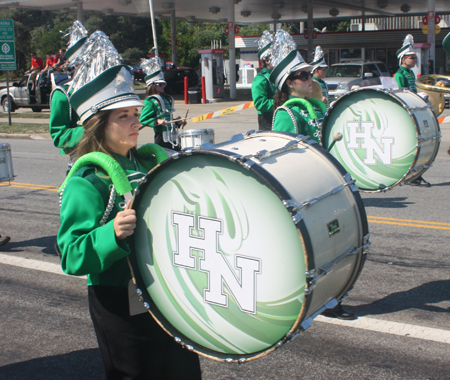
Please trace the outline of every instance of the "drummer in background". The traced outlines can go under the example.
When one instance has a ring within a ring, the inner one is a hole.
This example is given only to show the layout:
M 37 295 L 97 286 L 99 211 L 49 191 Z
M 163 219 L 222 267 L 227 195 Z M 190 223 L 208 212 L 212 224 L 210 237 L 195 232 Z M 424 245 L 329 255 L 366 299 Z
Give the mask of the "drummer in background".
M 321 142 L 321 124 L 326 110 L 326 106 L 321 100 L 315 99 L 305 99 L 313 93 L 311 66 L 303 60 L 303 58 L 297 50 L 296 44 L 287 32 L 280 30 L 275 34 L 272 46 L 272 55 L 271 62 L 274 67 L 270 76 L 271 81 L 280 89 L 276 92 L 274 99 L 274 108 L 275 110 L 272 130 L 279 131 L 289 132 L 297 134 L 307 135 L 313 140 L 320 144 Z
M 133 234 L 136 224 L 136 212 L 130 208 L 131 200 L 126 203 L 121 195 L 117 194 L 113 185 L 125 180 L 135 189 L 144 175 L 158 163 L 156 157 L 162 153 L 166 159 L 168 153 L 154 144 L 147 145 L 156 155 L 142 154 L 136 150 L 140 126 L 138 108 L 143 105 L 134 91 L 133 77 L 128 66 L 119 64 L 122 59 L 110 42 L 99 39 L 92 43 L 97 44 L 93 50 L 106 49 L 109 58 L 99 63 L 94 59 L 79 68 L 86 75 L 80 76 L 74 86 L 71 102 L 85 128 L 85 132 L 76 149 L 77 161 L 69 174 L 67 183 L 61 195 L 61 225 L 57 237 L 62 256 L 61 264 L 65 273 L 76 276 L 87 275 L 89 307 L 105 369 L 107 379 L 202 379 L 198 355 L 185 349 L 165 332 L 138 300 L 142 312 L 136 311 L 129 294 L 137 294 L 133 284 L 130 289 L 131 274 L 127 261 L 130 249 L 126 238 Z M 124 171 L 108 170 L 118 164 Z M 88 153 L 95 154 L 95 159 L 88 160 Z M 85 77 L 92 78 L 88 83 L 82 82 Z
M 414 50 L 414 43 L 413 36 L 409 34 L 405 38 L 402 48 L 397 51 L 396 54 L 399 61 L 399 68 L 394 77 L 398 84 L 399 88 L 406 88 L 412 92 L 417 93 L 416 80 L 415 74 L 411 69 L 417 65 L 417 56 Z M 408 185 L 429 187 L 432 185 L 421 176 L 409 182 L 404 183 Z
M 328 66 L 325 61 L 324 53 L 321 47 L 317 46 L 315 50 L 314 60 L 309 64 L 312 66 L 313 80 L 320 88 L 322 92 L 322 100 L 326 105 L 328 109 L 330 105 L 329 98 L 327 83 L 324 80 L 327 74 Z
M 162 147 L 178 151 L 181 149 L 177 136 L 179 127 L 183 128 L 187 122 L 173 122 L 174 102 L 173 97 L 164 93 L 166 82 L 161 67 L 161 63 L 158 57 L 148 59 L 141 59 L 141 66 L 143 70 L 147 75 L 144 79 L 147 85 L 146 96 L 143 109 L 140 117 L 140 121 L 143 126 L 149 126 L 154 128 L 154 142 Z
M 270 74 L 273 67 L 270 62 L 271 54 L 271 46 L 273 37 L 271 33 L 266 30 L 258 41 L 258 45 L 259 49 L 258 56 L 262 64 L 262 69 L 253 80 L 251 89 L 253 102 L 258 114 L 258 122 L 260 130 L 271 130 L 272 126 L 274 95 L 276 91 L 276 88 L 270 80 Z
M 321 100 L 315 99 L 304 99 L 313 92 L 311 66 L 304 61 L 301 55 L 297 50 L 296 45 L 291 36 L 282 29 L 275 34 L 272 46 L 272 62 L 274 68 L 271 74 L 271 80 L 278 86 L 279 90 L 275 95 L 274 104 L 275 110 L 273 130 L 290 132 L 297 134 L 309 135 L 315 141 L 320 144 L 321 134 L 321 124 L 326 110 L 326 106 Z M 353 320 L 357 318 L 354 314 L 348 312 L 342 308 L 341 301 L 332 309 L 328 309 L 321 314 L 324 316 L 346 320 Z
M 60 148 L 60 155 L 70 154 L 69 170 L 74 158 L 72 154 L 75 147 L 80 140 L 84 132 L 84 128 L 78 125 L 79 117 L 73 109 L 70 103 L 70 96 L 73 91 L 70 87 L 71 81 L 53 90 L 50 97 L 50 113 L 49 130 L 55 147 Z M 81 52 L 86 41 L 88 33 L 84 26 L 79 21 L 75 21 L 72 27 L 68 29 L 69 40 L 65 57 L 66 57 L 68 66 L 72 66 Z

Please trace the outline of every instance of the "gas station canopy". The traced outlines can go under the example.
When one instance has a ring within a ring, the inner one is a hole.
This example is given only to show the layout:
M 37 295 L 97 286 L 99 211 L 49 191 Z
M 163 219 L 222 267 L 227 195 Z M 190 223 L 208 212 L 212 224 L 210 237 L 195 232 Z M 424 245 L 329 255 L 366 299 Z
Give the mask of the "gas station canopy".
M 21 1 L 7 0 L 0 0 L 0 8 L 29 9 L 60 11 L 74 11 L 93 12 L 122 15 L 149 17 L 150 7 L 148 1 L 152 1 L 156 18 L 169 18 L 174 10 L 176 19 L 192 21 L 219 22 L 227 22 L 229 15 L 230 4 L 235 7 L 234 15 L 236 24 L 261 24 L 277 22 L 307 21 L 307 7 L 310 2 L 313 7 L 313 16 L 315 20 L 331 19 L 336 20 L 363 17 L 384 17 L 426 15 L 430 0 L 343 0 L 337 1 L 295 0 L 199 0 L 193 1 L 179 0 L 99 0 L 68 1 L 60 0 L 25 0 Z M 437 15 L 450 14 L 449 0 L 431 0 L 435 5 L 435 11 Z

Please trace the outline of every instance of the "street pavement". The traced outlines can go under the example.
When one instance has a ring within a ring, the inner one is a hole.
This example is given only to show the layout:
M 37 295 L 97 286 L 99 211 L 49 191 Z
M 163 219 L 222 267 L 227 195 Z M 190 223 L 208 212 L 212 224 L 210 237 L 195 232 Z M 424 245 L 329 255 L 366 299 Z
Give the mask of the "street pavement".
M 360 278 L 343 305 L 360 317 L 355 321 L 343 321 L 322 317 L 316 318 L 311 326 L 291 342 L 262 358 L 241 365 L 223 363 L 201 357 L 203 380 L 271 379 L 353 379 L 438 380 L 450 378 L 450 219 L 449 215 L 450 157 L 447 153 L 450 143 L 450 123 L 441 124 L 442 138 L 440 150 L 433 165 L 423 176 L 433 184 L 430 188 L 398 186 L 384 193 L 361 193 L 368 217 L 372 243 Z M 0 248 L 0 379 L 65 379 L 104 379 L 103 369 L 88 311 L 85 279 L 62 275 L 54 246 L 59 225 L 59 207 L 57 189 L 64 179 L 68 157 L 61 157 L 47 134 L 22 139 L 0 137 L 0 141 L 11 144 L 15 179 L 10 186 L 0 185 L 0 233 L 11 236 L 11 242 Z M 214 128 L 216 143 L 226 141 L 236 134 L 258 129 L 255 108 L 249 108 L 222 116 L 186 125 L 190 129 Z M 184 117 L 189 108 L 189 117 L 204 115 L 250 101 L 249 90 L 242 89 L 236 101 L 187 105 L 178 97 L 176 102 L 177 114 Z M 144 128 L 140 135 L 140 143 L 153 142 L 152 129 Z M 450 115 L 448 108 L 442 116 Z

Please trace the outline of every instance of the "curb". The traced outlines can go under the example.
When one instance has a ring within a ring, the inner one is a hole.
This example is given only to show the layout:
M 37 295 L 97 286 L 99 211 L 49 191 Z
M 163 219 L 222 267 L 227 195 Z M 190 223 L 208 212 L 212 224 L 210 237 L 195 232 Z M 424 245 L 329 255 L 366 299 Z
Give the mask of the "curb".
M 4 138 L 9 139 L 7 138 L 16 139 L 26 139 L 41 140 L 45 140 L 45 138 L 37 134 L 16 134 L 0 133 L 0 138 Z

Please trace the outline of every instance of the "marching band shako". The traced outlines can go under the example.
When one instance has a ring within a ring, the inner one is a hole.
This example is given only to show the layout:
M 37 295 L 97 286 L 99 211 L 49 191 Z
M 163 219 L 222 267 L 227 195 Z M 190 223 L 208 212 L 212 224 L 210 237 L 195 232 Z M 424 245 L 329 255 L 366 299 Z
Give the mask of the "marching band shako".
M 352 91 L 344 95 L 334 102 L 324 118 L 322 132 L 322 143 L 325 148 L 331 147 L 334 133 L 339 132 L 343 134 L 343 139 L 335 144 L 330 150 L 331 154 L 340 162 L 356 181 L 356 185 L 363 191 L 383 191 L 405 181 L 410 181 L 420 176 L 430 167 L 438 152 L 441 134 L 438 121 L 430 104 L 416 94 L 406 89 L 390 90 L 364 88 Z
M 263 356 L 282 345 L 311 324 L 313 318 L 326 308 L 333 307 L 353 286 L 363 266 L 369 234 L 365 212 L 358 190 L 340 164 L 319 145 L 293 133 L 261 132 L 237 136 L 213 149 L 191 149 L 174 155 L 150 172 L 136 190 L 133 204 L 137 217 L 137 226 L 130 242 L 132 251 L 129 257 L 134 280 L 146 306 L 162 328 L 188 349 L 213 359 L 230 362 L 242 362 Z

